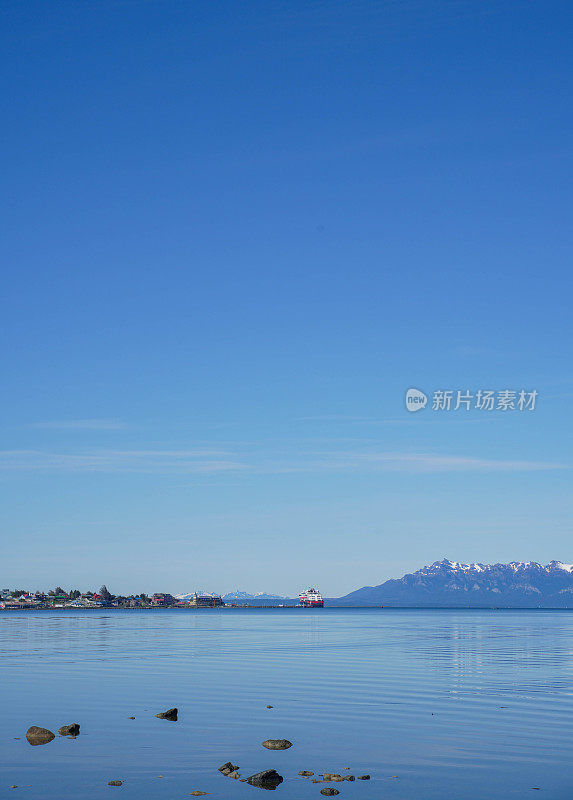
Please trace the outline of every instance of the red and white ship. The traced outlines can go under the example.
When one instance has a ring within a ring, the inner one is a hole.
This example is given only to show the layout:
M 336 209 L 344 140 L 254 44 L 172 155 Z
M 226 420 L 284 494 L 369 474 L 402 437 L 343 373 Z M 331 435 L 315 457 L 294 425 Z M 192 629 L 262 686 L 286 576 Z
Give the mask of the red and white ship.
M 299 594 L 299 605 L 305 607 L 323 607 L 324 601 L 322 596 L 319 591 L 313 588 L 309 588 Z

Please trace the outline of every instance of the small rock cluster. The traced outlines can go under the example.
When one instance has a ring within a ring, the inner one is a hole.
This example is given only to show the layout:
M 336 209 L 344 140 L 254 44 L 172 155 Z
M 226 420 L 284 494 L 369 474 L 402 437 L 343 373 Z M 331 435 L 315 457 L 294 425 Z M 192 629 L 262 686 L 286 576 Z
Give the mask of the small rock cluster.
M 262 771 L 242 780 L 239 773 L 239 766 L 229 761 L 218 768 L 222 774 L 233 779 L 240 780 L 254 786 L 266 789 L 274 789 L 283 781 L 283 777 L 274 769 Z
M 29 744 L 33 746 L 43 745 L 48 743 L 55 739 L 55 734 L 48 729 L 37 726 L 31 726 L 26 733 L 26 738 Z M 62 736 L 74 738 L 80 733 L 80 727 L 79 723 L 72 723 L 61 727 L 60 727 L 58 732 Z

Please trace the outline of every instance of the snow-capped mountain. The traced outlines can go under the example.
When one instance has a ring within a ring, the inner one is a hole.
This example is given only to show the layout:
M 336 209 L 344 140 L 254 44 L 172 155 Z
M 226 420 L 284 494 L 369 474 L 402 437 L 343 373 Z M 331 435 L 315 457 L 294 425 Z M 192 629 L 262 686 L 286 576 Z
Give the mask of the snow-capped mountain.
M 506 564 L 461 563 L 444 559 L 397 579 L 389 580 L 376 587 L 364 587 L 338 600 L 336 604 L 345 605 L 462 606 L 573 607 L 573 565 L 558 561 L 552 561 L 545 566 L 535 562 L 513 562 Z
M 216 593 L 203 590 L 196 590 L 196 592 L 192 592 L 185 594 L 178 594 L 174 596 L 178 600 L 188 601 L 192 599 L 195 594 L 205 597 L 207 596 L 214 597 L 220 596 Z
M 274 594 L 270 594 L 262 592 L 252 594 L 242 591 L 236 591 L 228 593 L 223 596 L 223 600 L 226 602 L 240 602 L 256 600 L 282 600 L 287 598 Z

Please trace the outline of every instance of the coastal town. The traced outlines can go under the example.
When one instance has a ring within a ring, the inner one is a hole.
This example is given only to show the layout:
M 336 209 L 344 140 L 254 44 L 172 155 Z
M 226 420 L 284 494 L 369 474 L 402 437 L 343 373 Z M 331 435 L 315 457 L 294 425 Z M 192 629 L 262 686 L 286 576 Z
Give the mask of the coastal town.
M 126 595 L 114 595 L 103 584 L 98 592 L 74 590 L 67 591 L 58 586 L 47 592 L 18 589 L 0 589 L 0 610 L 100 609 L 105 608 L 127 609 L 184 608 L 194 609 L 203 608 L 232 608 L 251 607 L 258 605 L 266 607 L 323 607 L 323 599 L 319 592 L 312 588 L 300 593 L 298 601 L 264 594 L 259 595 L 260 599 L 257 603 L 257 597 L 238 592 L 222 596 L 218 594 L 201 591 L 183 595 L 175 595 L 164 592 L 159 592 L 149 595 L 145 593 Z M 250 602 L 246 602 L 242 595 L 251 598 Z
M 221 607 L 225 605 L 221 596 L 207 593 L 201 594 L 196 592 L 183 598 L 178 598 L 169 593 L 142 594 L 125 596 L 111 594 L 104 584 L 98 592 L 74 590 L 66 591 L 59 586 L 47 592 L 3 589 L 0 593 L 0 609 L 13 610 L 42 609 L 78 609 L 123 608 L 127 609 L 172 607 L 187 608 L 206 608 Z

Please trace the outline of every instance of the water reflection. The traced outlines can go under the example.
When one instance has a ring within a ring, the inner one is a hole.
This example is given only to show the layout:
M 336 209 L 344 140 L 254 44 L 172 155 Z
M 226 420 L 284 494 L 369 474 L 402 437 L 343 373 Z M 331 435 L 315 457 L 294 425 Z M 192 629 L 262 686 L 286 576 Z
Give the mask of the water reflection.
M 224 796 L 256 791 L 240 782 L 227 783 L 215 767 L 232 757 L 246 776 L 274 767 L 286 778 L 277 790 L 288 800 L 315 798 L 320 787 L 298 778 L 299 769 L 339 772 L 343 766 L 373 775 L 369 784 L 344 784 L 345 799 L 372 800 L 386 792 L 397 798 L 446 796 L 470 800 L 520 797 L 542 783 L 547 797 L 560 798 L 573 788 L 571 718 L 573 707 L 573 613 L 540 611 L 443 611 L 326 609 L 302 611 L 276 610 L 109 612 L 0 613 L 0 684 L 2 757 L 8 785 L 30 783 L 41 798 L 97 798 L 111 776 L 124 775 L 123 795 L 172 797 L 200 789 Z M 55 730 L 72 719 L 82 723 L 82 736 L 72 743 L 57 739 L 42 748 L 25 747 L 24 731 L 33 723 Z M 267 738 L 289 738 L 295 746 L 277 754 L 260 747 Z M 179 722 L 167 725 L 153 715 L 176 705 L 180 710 Z

